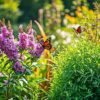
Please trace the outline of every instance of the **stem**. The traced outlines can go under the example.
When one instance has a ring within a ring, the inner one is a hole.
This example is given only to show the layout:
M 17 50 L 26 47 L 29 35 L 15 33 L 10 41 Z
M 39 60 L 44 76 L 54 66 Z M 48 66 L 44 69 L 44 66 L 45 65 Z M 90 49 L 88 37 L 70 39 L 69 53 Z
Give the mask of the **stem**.
M 6 96 L 7 100 L 10 98 L 10 87 L 9 82 L 10 78 L 10 74 L 9 72 L 8 78 L 7 89 Z
M 98 27 L 98 13 L 96 13 L 96 34 L 95 39 L 97 39 L 98 35 L 97 37 L 98 33 L 97 29 Z

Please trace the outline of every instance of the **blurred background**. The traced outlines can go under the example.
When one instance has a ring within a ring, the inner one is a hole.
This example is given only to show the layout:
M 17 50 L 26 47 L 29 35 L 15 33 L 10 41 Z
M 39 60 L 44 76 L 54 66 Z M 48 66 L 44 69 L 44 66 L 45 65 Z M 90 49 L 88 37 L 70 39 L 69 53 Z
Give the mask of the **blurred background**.
M 95 0 L 0 0 L 0 18 L 5 17 L 3 18 L 9 19 L 13 22 L 18 22 L 16 23 L 20 22 L 18 23 L 23 22 L 27 22 L 31 19 L 34 20 L 38 20 L 41 16 L 43 12 L 43 15 L 47 13 L 49 14 L 49 12 L 47 10 L 51 8 L 53 9 L 51 10 L 57 10 L 59 12 L 65 12 L 60 14 L 63 16 L 62 17 L 65 15 L 63 14 L 67 13 L 73 16 L 75 16 L 75 11 L 78 6 L 84 6 L 82 5 L 89 7 L 91 9 L 93 9 L 93 2 L 97 1 Z
M 82 20 L 83 16 L 87 16 L 87 15 L 91 17 L 93 14 L 94 16 L 94 3 L 96 2 L 100 3 L 100 0 L 0 0 L 0 19 L 5 18 L 6 20 L 10 20 L 13 25 L 14 31 L 15 36 L 18 36 L 16 35 L 18 32 L 18 24 L 24 24 L 25 27 L 29 22 L 31 20 L 37 20 L 40 22 L 44 29 L 47 34 L 50 35 L 55 44 L 53 45 L 56 45 L 60 43 L 65 43 L 63 44 L 70 43 L 72 36 L 73 33 L 72 26 L 76 26 L 82 24 Z M 37 31 L 38 34 L 39 32 L 39 31 L 36 26 L 36 25 L 33 24 L 33 26 Z M 60 41 L 55 41 L 58 40 Z

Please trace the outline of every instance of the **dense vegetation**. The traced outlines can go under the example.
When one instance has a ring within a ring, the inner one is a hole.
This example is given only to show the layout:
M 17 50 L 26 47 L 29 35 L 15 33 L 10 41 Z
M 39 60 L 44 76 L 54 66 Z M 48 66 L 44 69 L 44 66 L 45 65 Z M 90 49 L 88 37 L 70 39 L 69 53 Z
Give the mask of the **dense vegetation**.
M 99 64 L 100 58 L 99 56 L 100 46 L 95 44 L 96 43 L 91 43 L 90 41 L 86 42 L 87 41 L 80 40 L 77 44 L 73 44 L 62 51 L 55 57 L 55 61 L 56 65 L 55 67 L 54 76 L 52 80 L 51 88 L 50 93 L 50 100 L 72 100 L 70 99 L 81 100 L 86 99 L 86 100 L 90 99 L 95 100 L 99 100 L 100 94 L 100 69 Z
M 99 100 L 100 96 L 100 37 L 100 0 L 0 0 L 0 100 Z

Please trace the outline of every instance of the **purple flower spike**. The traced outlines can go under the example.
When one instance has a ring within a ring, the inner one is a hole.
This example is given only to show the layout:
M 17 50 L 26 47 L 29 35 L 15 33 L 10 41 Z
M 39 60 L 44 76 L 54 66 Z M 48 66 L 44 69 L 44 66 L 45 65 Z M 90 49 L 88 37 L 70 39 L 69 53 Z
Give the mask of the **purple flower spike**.
M 6 37 L 6 35 L 4 34 L 6 31 L 4 30 L 2 31 L 2 34 L 0 34 L 0 50 L 3 52 L 9 57 L 10 60 L 16 60 L 18 58 L 18 51 L 16 46 L 14 42 L 14 39 L 10 39 L 10 38 Z M 4 29 L 6 29 L 5 26 Z M 13 34 L 12 37 L 13 37 Z M 4 32 L 4 33 L 3 33 Z
M 8 56 L 10 60 L 14 60 L 18 59 L 18 51 L 14 42 L 15 41 L 13 41 L 10 39 L 8 39 L 4 38 L 2 42 L 1 50 Z
M 28 33 L 28 48 L 33 49 L 34 47 L 35 42 L 34 35 L 36 33 L 34 29 L 33 31 L 32 24 L 31 22 L 30 25 L 30 26 L 27 33 Z
M 6 34 L 8 31 L 6 26 L 2 26 L 4 27 L 1 27 L 2 32 L 5 37 L 6 35 Z
M 32 35 L 28 35 L 28 48 L 32 48 L 33 50 L 35 42 L 34 40 L 34 36 Z
M 23 33 L 19 33 L 19 47 L 23 49 L 27 49 L 28 45 L 28 37 L 26 33 L 24 31 Z
M 34 35 L 36 32 L 34 29 L 30 28 L 29 27 L 28 34 L 30 35 Z
M 30 54 L 33 56 L 40 57 L 42 53 L 44 50 L 43 46 L 39 43 L 36 43 L 34 46 L 34 50 L 30 50 Z
M 21 64 L 19 64 L 21 63 L 17 61 L 14 65 L 13 68 L 16 73 L 24 73 L 25 72 L 25 68 L 23 68 Z
M 12 29 L 8 30 L 6 26 L 3 26 L 1 29 L 2 36 L 5 38 L 14 39 L 13 32 L 13 30 Z

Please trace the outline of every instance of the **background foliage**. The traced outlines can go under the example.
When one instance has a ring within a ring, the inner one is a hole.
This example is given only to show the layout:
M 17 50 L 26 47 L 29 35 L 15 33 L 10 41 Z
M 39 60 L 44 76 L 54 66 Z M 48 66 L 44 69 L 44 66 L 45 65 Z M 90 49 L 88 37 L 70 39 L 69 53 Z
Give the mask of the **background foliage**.
M 78 100 L 87 99 L 91 99 L 98 100 L 100 95 L 99 93 L 100 91 L 100 71 L 99 62 L 100 58 L 99 57 L 99 53 L 100 47 L 94 43 L 88 42 L 81 40 L 80 39 L 79 43 L 75 43 L 70 46 L 68 46 L 66 50 L 65 47 L 54 59 L 57 66 L 58 67 L 54 66 L 55 67 L 54 76 L 52 80 L 51 88 L 50 93 L 50 100 L 63 100 L 68 99 L 66 100 L 74 99 Z

